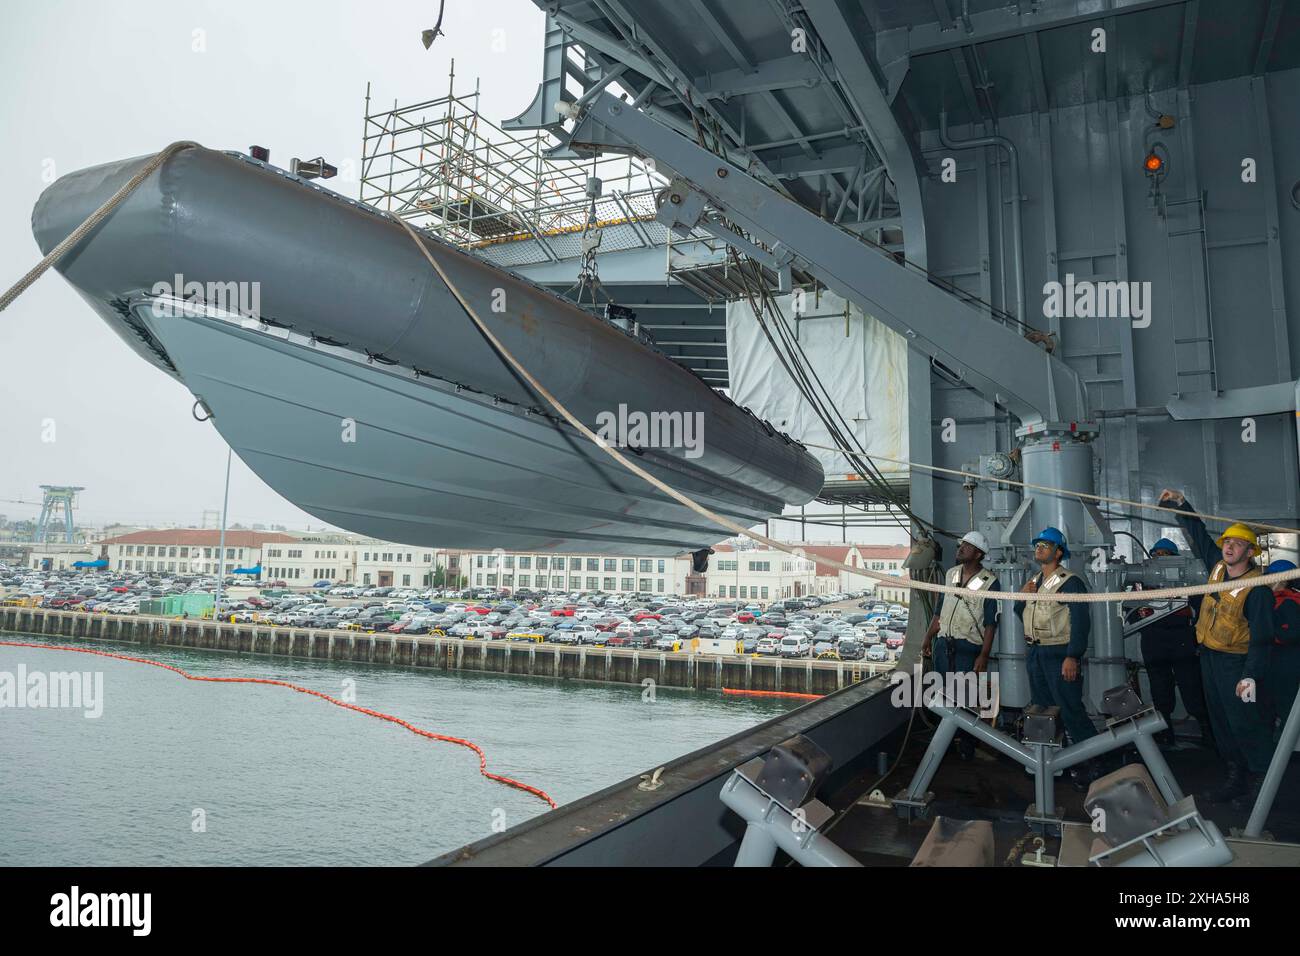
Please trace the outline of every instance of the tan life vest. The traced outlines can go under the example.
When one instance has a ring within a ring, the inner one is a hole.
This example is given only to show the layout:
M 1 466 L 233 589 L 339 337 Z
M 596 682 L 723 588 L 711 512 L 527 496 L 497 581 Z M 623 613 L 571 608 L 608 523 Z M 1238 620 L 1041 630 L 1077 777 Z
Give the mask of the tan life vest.
M 1247 654 L 1250 638 L 1249 625 L 1244 613 L 1244 605 L 1252 587 L 1245 579 L 1261 576 L 1258 567 L 1252 567 L 1237 579 L 1243 582 L 1240 587 L 1226 591 L 1204 595 L 1196 628 L 1197 642 L 1212 650 L 1236 654 Z M 1209 578 L 1210 583 L 1224 581 L 1227 571 L 1225 563 L 1221 561 L 1214 566 Z
M 944 594 L 940 613 L 940 624 L 939 635 L 965 640 L 982 646 L 984 598 L 982 594 L 996 578 L 989 570 L 981 568 L 964 586 L 972 592 L 972 597 Z M 949 570 L 946 583 L 953 586 L 960 586 L 962 569 L 959 565 Z M 978 581 L 978 587 L 970 587 Z
M 1063 602 L 1027 601 L 1023 617 L 1026 640 L 1043 645 L 1059 645 L 1068 644 L 1070 639 L 1070 622 L 1069 605 Z M 1060 590 L 1066 582 L 1075 577 L 1074 573 L 1063 567 L 1059 567 L 1046 581 L 1040 581 L 1037 594 L 1053 594 Z M 1041 570 L 1034 578 L 1041 579 Z

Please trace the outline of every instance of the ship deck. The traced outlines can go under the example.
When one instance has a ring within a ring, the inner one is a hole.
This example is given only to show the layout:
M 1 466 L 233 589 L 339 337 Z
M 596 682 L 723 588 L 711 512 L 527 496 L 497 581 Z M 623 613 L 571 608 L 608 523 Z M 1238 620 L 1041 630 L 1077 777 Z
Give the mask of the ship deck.
M 937 814 L 960 820 L 986 820 L 992 823 L 995 845 L 995 866 L 1017 866 L 1025 853 L 1035 850 L 1034 835 L 1024 820 L 1025 809 L 1034 801 L 1033 780 L 1018 764 L 980 745 L 973 760 L 959 761 L 954 747 L 941 765 L 930 788 L 935 796 L 928 819 L 905 821 L 892 809 L 880 808 L 861 802 L 878 779 L 874 766 L 821 797 L 840 816 L 827 835 L 866 866 L 907 866 L 917 853 Z M 1250 812 L 1198 800 L 1198 810 L 1216 823 L 1229 840 L 1237 858 L 1231 865 L 1300 865 L 1300 761 L 1292 758 L 1264 830 L 1274 839 L 1259 841 L 1232 838 L 1244 827 Z M 1083 804 L 1084 796 L 1060 778 L 1055 791 L 1058 808 L 1067 822 L 1062 837 L 1045 836 L 1044 854 L 1060 858 L 1060 866 L 1086 866 L 1091 834 Z M 1215 754 L 1200 747 L 1192 721 L 1187 740 L 1180 735 L 1178 750 L 1165 752 L 1166 760 L 1185 793 L 1197 795 L 1219 784 L 1222 770 Z M 929 743 L 929 729 L 917 724 L 895 769 L 879 788 L 891 798 L 908 784 Z M 1131 759 L 1137 760 L 1136 752 L 1129 747 Z

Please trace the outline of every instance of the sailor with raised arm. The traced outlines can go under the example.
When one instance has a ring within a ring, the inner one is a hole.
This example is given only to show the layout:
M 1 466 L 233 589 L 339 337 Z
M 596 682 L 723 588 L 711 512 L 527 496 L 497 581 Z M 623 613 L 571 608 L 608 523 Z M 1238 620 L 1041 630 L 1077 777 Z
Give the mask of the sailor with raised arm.
M 1241 522 L 1232 524 L 1215 540 L 1180 491 L 1165 489 L 1158 503 L 1185 512 L 1176 517 L 1192 548 L 1208 570 L 1210 583 L 1241 579 L 1240 587 L 1202 596 L 1196 630 L 1204 691 L 1216 744 L 1228 767 L 1222 786 L 1204 795 L 1209 802 L 1220 803 L 1231 800 L 1236 810 L 1252 806 L 1272 756 L 1271 740 L 1259 701 L 1274 631 L 1274 597 L 1269 587 L 1253 586 L 1249 580 L 1262 574 L 1252 559 L 1259 551 L 1256 533 Z

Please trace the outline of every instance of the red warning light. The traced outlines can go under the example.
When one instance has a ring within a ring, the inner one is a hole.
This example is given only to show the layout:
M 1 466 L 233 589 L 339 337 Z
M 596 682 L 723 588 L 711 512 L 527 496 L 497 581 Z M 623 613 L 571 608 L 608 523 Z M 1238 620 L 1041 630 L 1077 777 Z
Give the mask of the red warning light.
M 1153 152 L 1148 154 L 1144 161 L 1144 167 L 1147 172 L 1152 174 L 1160 172 L 1163 168 L 1164 162 L 1158 155 Z

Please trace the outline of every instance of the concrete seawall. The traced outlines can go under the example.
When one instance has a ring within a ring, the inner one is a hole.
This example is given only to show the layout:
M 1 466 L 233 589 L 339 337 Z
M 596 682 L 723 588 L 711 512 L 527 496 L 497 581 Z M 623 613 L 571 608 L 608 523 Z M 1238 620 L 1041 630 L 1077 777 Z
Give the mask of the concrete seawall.
M 121 616 L 37 608 L 0 607 L 0 632 L 15 635 L 30 634 L 88 640 L 350 662 L 640 685 L 647 679 L 662 687 L 705 690 L 727 689 L 824 695 L 892 669 L 892 665 L 863 662 L 697 654 L 652 650 L 526 643 L 445 637 L 352 632 L 140 616 Z

